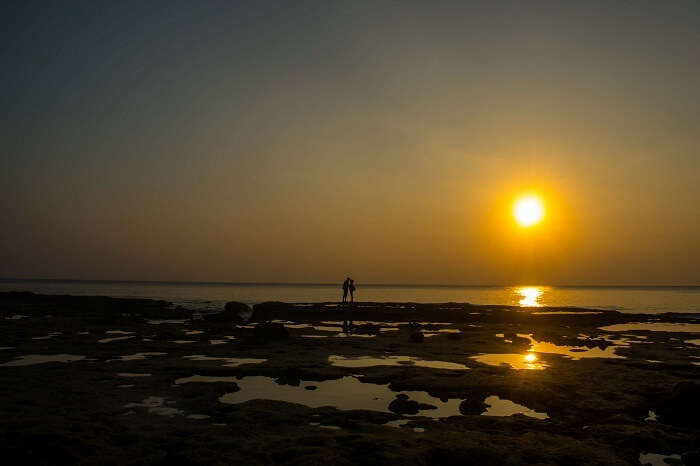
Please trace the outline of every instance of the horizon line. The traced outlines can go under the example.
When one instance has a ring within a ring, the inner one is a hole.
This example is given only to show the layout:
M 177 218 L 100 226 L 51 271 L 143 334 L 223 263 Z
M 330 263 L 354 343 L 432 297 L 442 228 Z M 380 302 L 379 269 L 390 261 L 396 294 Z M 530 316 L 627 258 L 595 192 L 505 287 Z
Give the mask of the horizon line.
M 334 282 L 247 282 L 168 280 L 141 280 L 119 279 L 86 279 L 58 278 L 33 278 L 11 277 L 0 277 L 0 282 L 5 281 L 68 282 L 99 283 L 125 283 L 201 285 L 258 286 L 337 286 L 338 284 Z M 482 288 L 517 287 L 533 287 L 538 286 L 560 288 L 699 288 L 700 284 L 668 285 L 657 284 L 653 285 L 628 284 L 590 285 L 560 284 L 446 284 L 414 283 L 360 283 L 361 286 L 378 287 L 409 287 Z

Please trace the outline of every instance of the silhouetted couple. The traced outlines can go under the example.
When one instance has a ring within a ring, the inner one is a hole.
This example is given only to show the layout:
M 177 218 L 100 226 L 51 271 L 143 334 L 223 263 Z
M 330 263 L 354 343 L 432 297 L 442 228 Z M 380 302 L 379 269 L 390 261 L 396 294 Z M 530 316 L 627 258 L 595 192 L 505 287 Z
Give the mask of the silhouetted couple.
M 342 287 L 343 289 L 343 297 L 342 302 L 347 302 L 348 291 L 349 293 L 350 291 L 350 302 L 354 302 L 354 292 L 356 288 L 355 289 L 354 281 L 349 276 L 343 283 Z

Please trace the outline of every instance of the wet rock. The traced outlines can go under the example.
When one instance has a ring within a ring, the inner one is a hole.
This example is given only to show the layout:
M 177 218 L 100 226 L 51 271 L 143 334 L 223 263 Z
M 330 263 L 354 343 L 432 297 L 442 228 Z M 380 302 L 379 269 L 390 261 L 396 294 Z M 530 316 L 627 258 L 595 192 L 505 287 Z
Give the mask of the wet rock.
M 690 427 L 696 427 L 700 426 L 700 405 L 697 401 L 700 397 L 700 384 L 689 382 L 681 382 L 676 385 L 671 393 L 655 411 L 660 416 L 663 421 L 673 424 Z
M 387 375 L 364 375 L 358 379 L 363 382 L 367 383 L 380 384 L 388 384 L 391 382 L 391 378 Z
M 605 350 L 607 347 L 612 345 L 613 343 L 610 342 L 604 339 L 598 339 L 594 340 L 596 343 L 598 348 L 602 349 L 600 350 Z
M 355 327 L 352 331 L 357 334 L 362 334 L 375 335 L 380 333 L 380 327 L 376 325 L 370 324 L 366 324 Z
M 226 303 L 224 309 L 225 312 L 246 312 L 250 311 L 250 307 L 246 304 L 240 302 L 232 301 Z
M 526 338 L 517 336 L 516 336 L 509 338 L 512 342 L 515 345 L 530 346 L 530 340 Z
M 239 323 L 245 321 L 243 316 L 251 312 L 249 306 L 243 303 L 234 301 L 226 303 L 223 311 L 218 313 L 206 314 L 203 317 L 204 320 L 211 322 L 224 322 Z
M 486 411 L 488 406 L 483 400 L 476 398 L 468 398 L 460 403 L 459 408 L 460 413 L 464 415 L 479 415 Z
M 280 385 L 299 386 L 301 381 L 301 371 L 299 367 L 293 366 L 288 366 L 276 380 L 275 379 L 276 383 Z
M 472 446 L 467 448 L 451 447 L 435 447 L 430 449 L 427 453 L 426 463 L 430 465 L 440 465 L 444 466 L 451 465 L 466 465 L 470 464 L 493 465 L 512 464 L 512 462 L 504 459 L 502 453 L 497 450 L 492 450 L 486 447 L 478 447 Z
M 261 341 L 274 341 L 288 339 L 288 333 L 283 324 L 270 322 L 263 322 L 265 323 L 260 323 L 255 326 L 254 333 L 255 338 Z
M 255 322 L 266 321 L 274 319 L 276 314 L 286 314 L 293 309 L 291 305 L 285 303 L 272 301 L 270 302 L 265 302 L 254 305 L 252 315 L 251 313 L 250 321 Z
M 687 466 L 700 466 L 700 451 L 694 450 L 696 451 L 690 451 L 686 452 L 681 455 L 682 462 Z
M 275 382 L 279 385 L 286 385 L 298 387 L 300 384 L 300 379 L 297 379 L 283 376 L 276 379 L 275 378 Z
M 424 337 L 423 333 L 419 332 L 415 332 L 410 335 L 410 341 L 413 342 L 419 343 L 424 341 Z
M 396 399 L 391 402 L 389 406 L 389 410 L 395 413 L 400 414 L 417 414 L 421 410 L 425 410 L 436 409 L 436 407 L 432 405 L 417 402 L 409 399 L 407 395 L 403 394 L 396 395 Z
M 580 342 L 579 341 L 579 345 L 583 346 L 590 349 L 598 347 L 602 350 L 613 344 L 612 343 L 602 338 L 593 339 L 591 338 L 587 338 Z

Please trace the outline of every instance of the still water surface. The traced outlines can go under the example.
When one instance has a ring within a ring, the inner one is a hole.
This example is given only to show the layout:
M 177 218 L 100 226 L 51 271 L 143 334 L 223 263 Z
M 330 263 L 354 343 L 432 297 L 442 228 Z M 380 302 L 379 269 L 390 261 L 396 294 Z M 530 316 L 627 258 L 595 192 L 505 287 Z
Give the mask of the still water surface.
M 355 296 L 357 301 L 434 303 L 439 302 L 467 302 L 477 304 L 499 304 L 529 306 L 569 306 L 648 313 L 679 312 L 700 313 L 700 287 L 563 287 L 541 286 L 420 286 L 392 285 L 365 285 L 356 280 L 357 289 Z M 18 280 L 0 280 L 0 291 L 23 290 L 51 294 L 96 295 L 123 297 L 163 299 L 187 307 L 201 309 L 220 309 L 225 302 L 233 300 L 254 304 L 265 301 L 306 302 L 340 301 L 342 292 L 340 284 L 332 285 L 245 284 L 88 281 Z

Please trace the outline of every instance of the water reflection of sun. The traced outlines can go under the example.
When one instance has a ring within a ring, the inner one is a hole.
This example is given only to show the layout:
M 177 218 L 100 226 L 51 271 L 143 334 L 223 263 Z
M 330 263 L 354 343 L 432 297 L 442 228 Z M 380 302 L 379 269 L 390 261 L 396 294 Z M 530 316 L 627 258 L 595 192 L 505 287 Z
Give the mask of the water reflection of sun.
M 540 369 L 544 366 L 541 364 L 537 362 L 538 358 L 536 354 L 532 352 L 528 352 L 524 357 L 524 365 L 526 369 Z
M 520 296 L 519 305 L 526 307 L 539 307 L 543 305 L 539 303 L 539 299 L 543 292 L 542 288 L 538 287 L 521 287 L 516 290 L 517 294 Z

